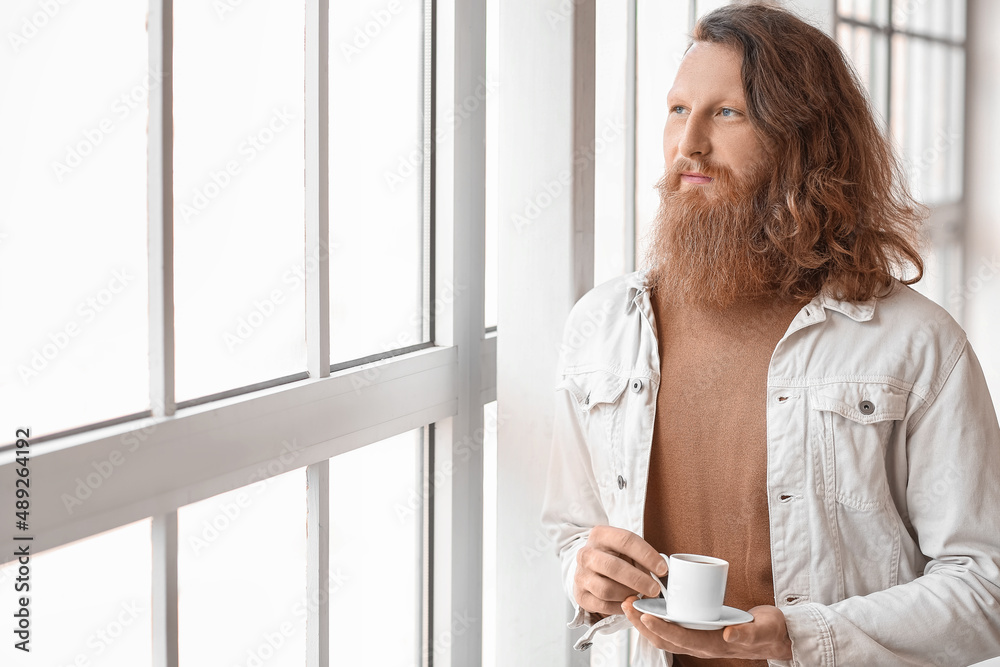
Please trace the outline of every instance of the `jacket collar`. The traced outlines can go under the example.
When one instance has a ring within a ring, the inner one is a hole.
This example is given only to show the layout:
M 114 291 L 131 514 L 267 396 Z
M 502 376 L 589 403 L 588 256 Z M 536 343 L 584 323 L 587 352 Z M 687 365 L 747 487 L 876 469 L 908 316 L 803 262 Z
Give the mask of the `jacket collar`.
M 873 297 L 869 300 L 857 302 L 838 299 L 834 297 L 830 289 L 829 282 L 823 286 L 820 293 L 812 301 L 825 309 L 836 311 L 858 322 L 868 321 L 872 319 L 874 315 L 877 299 Z
M 858 322 L 868 321 L 873 318 L 876 306 L 877 298 L 858 302 L 838 299 L 833 294 L 828 282 L 810 303 L 820 307 L 816 309 L 817 321 L 825 320 L 824 310 L 832 310 L 840 313 Z M 640 302 L 648 290 L 648 270 L 642 270 L 625 275 L 626 312 L 630 312 L 634 307 L 643 306 Z M 897 289 L 899 285 L 895 285 L 893 290 Z

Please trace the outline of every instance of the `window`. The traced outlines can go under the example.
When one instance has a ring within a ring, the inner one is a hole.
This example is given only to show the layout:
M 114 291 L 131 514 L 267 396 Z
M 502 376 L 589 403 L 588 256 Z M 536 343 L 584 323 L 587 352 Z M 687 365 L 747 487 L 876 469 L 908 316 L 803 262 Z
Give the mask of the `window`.
M 485 404 L 495 400 L 496 333 L 486 336 L 485 280 L 485 122 L 487 86 L 485 1 L 443 9 L 434 2 L 215 2 L 202 6 L 151 0 L 148 7 L 121 2 L 98 8 L 14 2 L 0 14 L 14 36 L 0 55 L 6 89 L 30 102 L 0 108 L 0 145 L 9 157 L 0 168 L 0 302 L 20 323 L 0 333 L 7 377 L 0 383 L 0 476 L 9 479 L 27 449 L 32 487 L 30 521 L 38 601 L 62 625 L 95 595 L 83 584 L 59 601 L 46 591 L 68 578 L 84 583 L 108 562 L 57 557 L 93 551 L 92 544 L 121 544 L 115 557 L 137 556 L 118 569 L 123 591 L 142 590 L 146 632 L 114 646 L 124 664 L 170 664 L 195 654 L 234 664 L 326 664 L 325 655 L 344 660 L 359 628 L 355 606 L 405 605 L 399 624 L 401 665 L 437 655 L 463 665 L 482 653 L 482 429 Z M 56 645 L 39 627 L 31 641 L 68 665 L 83 646 Z M 212 614 L 227 614 L 234 623 L 205 651 Z M 8 642 L 0 650 L 2 664 L 27 664 Z M 14 432 L 29 427 L 28 448 L 16 448 Z M 127 530 L 132 542 L 109 539 Z
M 931 208 L 931 216 L 926 225 L 925 278 L 914 287 L 950 310 L 955 317 L 961 319 L 962 300 L 955 290 L 962 280 L 962 223 L 964 216 L 963 164 L 965 77 L 965 0 L 929 0 L 918 2 L 879 0 L 837 0 L 835 36 L 849 55 L 902 158 L 911 190 L 917 199 Z

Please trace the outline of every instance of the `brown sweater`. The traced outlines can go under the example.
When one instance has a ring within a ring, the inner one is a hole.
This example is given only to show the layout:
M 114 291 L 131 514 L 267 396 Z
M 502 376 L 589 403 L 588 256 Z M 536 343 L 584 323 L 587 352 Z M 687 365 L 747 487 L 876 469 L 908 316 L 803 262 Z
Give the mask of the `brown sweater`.
M 766 388 L 768 367 L 773 350 L 801 305 L 770 302 L 742 303 L 722 313 L 668 304 L 652 291 L 661 366 L 644 520 L 646 540 L 661 553 L 691 553 L 717 556 L 730 562 L 725 604 L 740 609 L 774 603 L 766 489 Z M 673 663 L 678 666 L 766 666 L 766 661 L 725 659 L 707 660 L 678 655 Z

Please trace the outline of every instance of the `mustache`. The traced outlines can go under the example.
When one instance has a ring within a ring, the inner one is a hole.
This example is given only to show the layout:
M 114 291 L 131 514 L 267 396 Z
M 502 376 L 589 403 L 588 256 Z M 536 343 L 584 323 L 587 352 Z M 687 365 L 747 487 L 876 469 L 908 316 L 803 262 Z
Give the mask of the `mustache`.
M 722 196 L 732 196 L 738 181 L 731 169 L 710 160 L 694 160 L 684 157 L 678 157 L 665 171 L 656 185 L 656 189 L 660 193 L 661 199 L 677 194 L 681 189 L 681 173 L 697 172 L 714 179 L 712 199 Z
M 683 157 L 678 157 L 666 172 L 667 176 L 679 178 L 682 173 L 688 173 L 695 172 L 703 174 L 714 179 L 719 179 L 731 181 L 732 177 L 732 171 L 725 167 L 714 162 L 706 160 L 694 160 Z

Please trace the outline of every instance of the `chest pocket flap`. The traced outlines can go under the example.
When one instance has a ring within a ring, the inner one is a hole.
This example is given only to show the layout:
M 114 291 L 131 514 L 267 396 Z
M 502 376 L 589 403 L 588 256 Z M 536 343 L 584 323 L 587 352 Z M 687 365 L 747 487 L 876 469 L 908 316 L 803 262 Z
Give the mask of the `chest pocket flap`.
M 811 405 L 817 410 L 833 412 L 860 424 L 868 424 L 901 419 L 905 416 L 908 391 L 890 384 L 873 382 L 837 382 L 812 387 L 810 391 Z
M 599 405 L 617 402 L 627 386 L 629 379 L 606 371 L 591 371 L 579 373 L 567 373 L 559 387 L 568 390 L 574 398 L 577 408 L 585 412 L 589 412 Z

